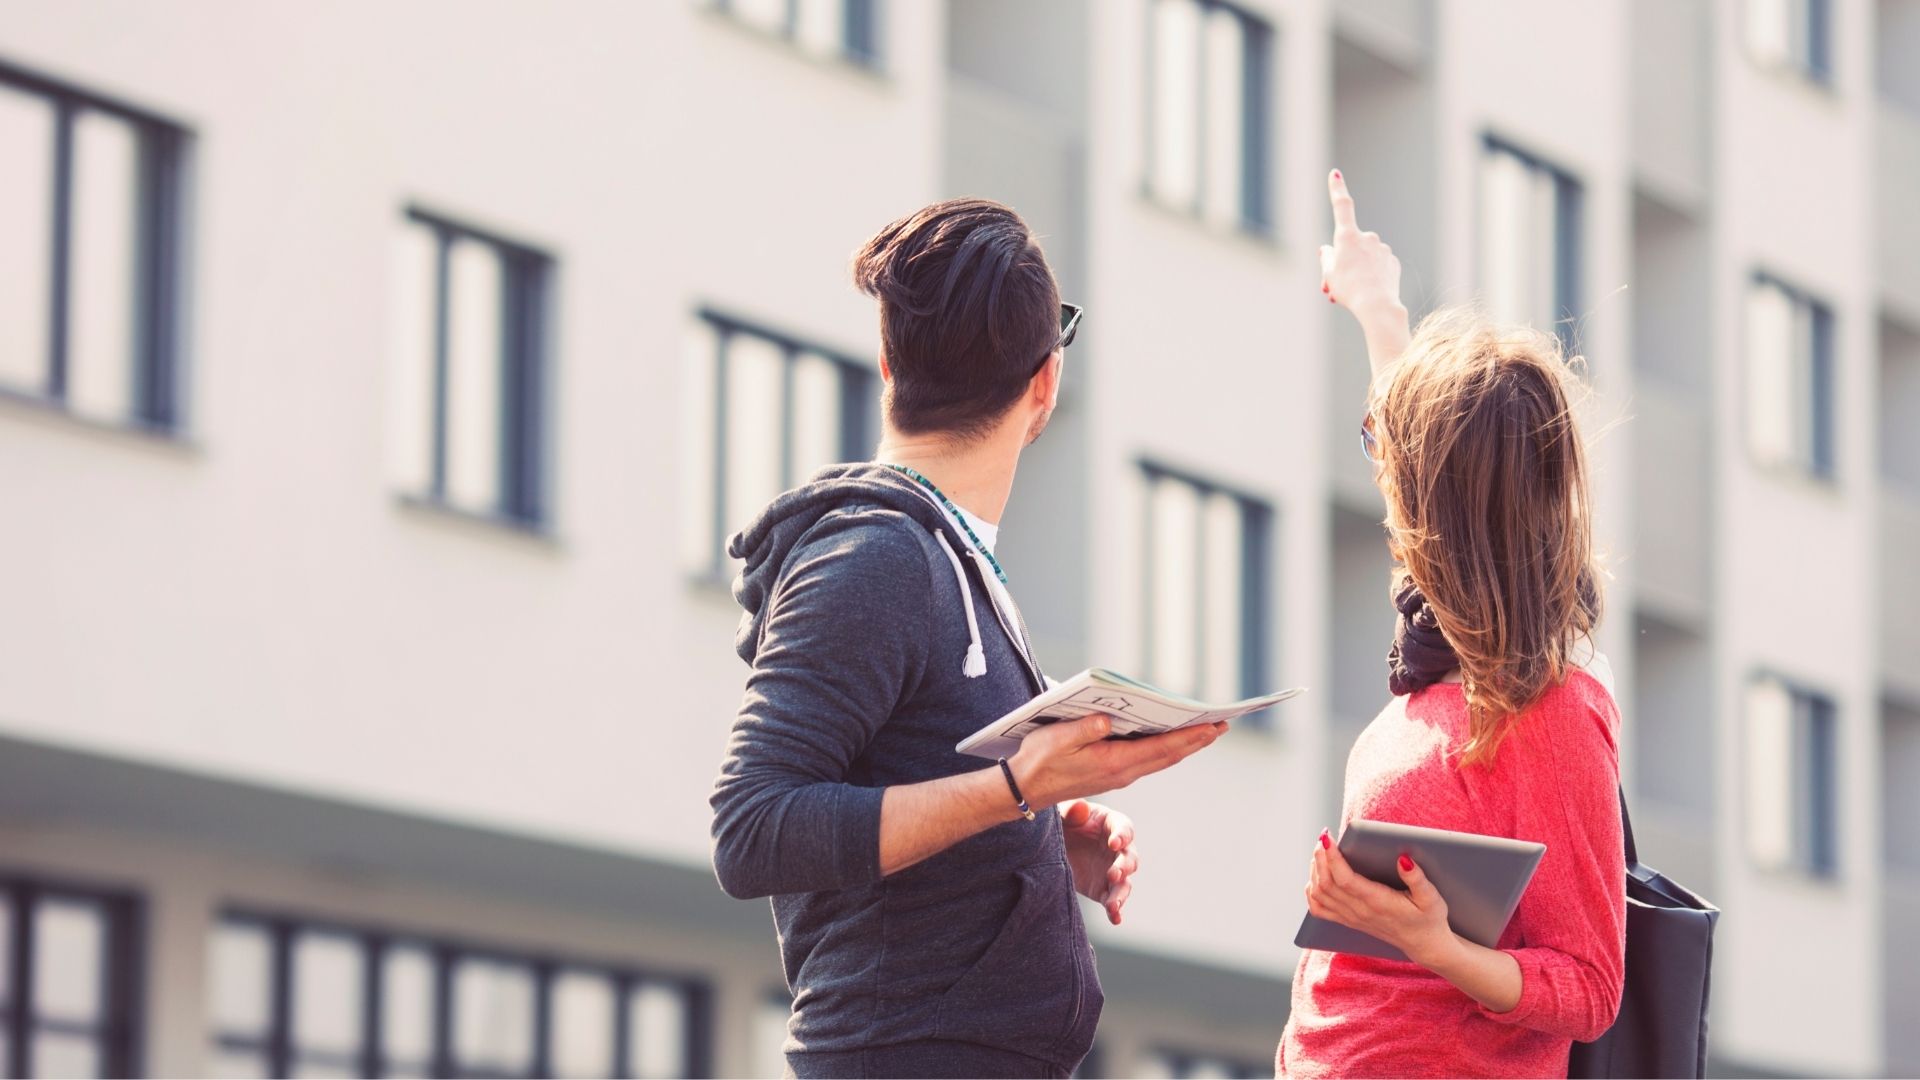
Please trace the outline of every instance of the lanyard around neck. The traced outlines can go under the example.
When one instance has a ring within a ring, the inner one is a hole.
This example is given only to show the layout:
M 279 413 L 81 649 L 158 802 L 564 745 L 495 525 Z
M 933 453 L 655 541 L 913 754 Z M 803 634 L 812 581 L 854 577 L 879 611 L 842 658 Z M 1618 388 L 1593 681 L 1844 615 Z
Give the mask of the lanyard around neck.
M 1008 585 L 1008 580 L 994 555 L 981 540 L 968 523 L 965 516 L 933 482 L 921 473 L 907 466 L 889 463 L 881 463 L 886 467 L 914 481 L 931 493 L 959 526 L 978 553 L 985 558 L 1002 585 Z

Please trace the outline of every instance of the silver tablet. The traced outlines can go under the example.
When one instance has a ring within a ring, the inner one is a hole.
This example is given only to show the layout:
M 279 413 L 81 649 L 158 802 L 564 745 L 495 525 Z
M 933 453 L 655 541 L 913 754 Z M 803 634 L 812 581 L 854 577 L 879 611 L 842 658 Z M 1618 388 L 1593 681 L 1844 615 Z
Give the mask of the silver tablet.
M 1450 927 L 1463 937 L 1487 947 L 1495 947 L 1546 849 L 1544 844 L 1499 837 L 1355 819 L 1339 839 L 1339 850 L 1355 871 L 1368 878 L 1404 891 L 1396 864 L 1401 853 L 1411 857 L 1447 902 Z M 1294 939 L 1298 947 L 1350 953 L 1395 960 L 1408 959 L 1402 951 L 1370 935 L 1308 914 Z

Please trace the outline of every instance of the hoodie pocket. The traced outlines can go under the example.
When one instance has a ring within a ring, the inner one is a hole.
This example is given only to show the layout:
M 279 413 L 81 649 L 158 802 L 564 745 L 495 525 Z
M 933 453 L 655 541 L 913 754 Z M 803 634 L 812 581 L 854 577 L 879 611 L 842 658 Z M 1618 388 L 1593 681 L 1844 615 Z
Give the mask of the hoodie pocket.
M 1067 864 L 1060 861 L 1016 870 L 1021 894 L 1004 926 L 978 962 L 941 997 L 936 1023 L 937 1037 L 1003 1047 L 1057 1062 L 1077 1062 L 1088 1051 L 1103 1001 Z

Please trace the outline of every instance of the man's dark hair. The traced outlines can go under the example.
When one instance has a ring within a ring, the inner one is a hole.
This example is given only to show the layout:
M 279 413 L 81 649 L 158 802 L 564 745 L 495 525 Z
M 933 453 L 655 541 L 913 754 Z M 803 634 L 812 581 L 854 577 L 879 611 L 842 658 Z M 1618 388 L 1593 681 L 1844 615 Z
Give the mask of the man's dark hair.
M 852 267 L 856 286 L 879 301 L 882 346 L 892 374 L 886 402 L 888 417 L 905 434 L 947 433 L 970 439 L 986 433 L 1018 399 L 1059 339 L 1059 290 L 1037 239 L 1013 209 L 985 199 L 965 198 L 935 203 L 885 227 L 857 251 Z

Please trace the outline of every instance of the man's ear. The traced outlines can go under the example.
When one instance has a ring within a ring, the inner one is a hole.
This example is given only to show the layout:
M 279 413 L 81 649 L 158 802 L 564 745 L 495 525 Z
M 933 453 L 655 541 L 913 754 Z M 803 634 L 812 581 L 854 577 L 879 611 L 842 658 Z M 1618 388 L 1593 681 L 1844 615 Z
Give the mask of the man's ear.
M 889 363 L 885 354 L 881 353 L 878 357 L 878 367 L 883 382 L 891 383 L 892 377 Z
M 1063 364 L 1063 357 L 1060 351 L 1056 350 L 1034 375 L 1030 381 L 1028 392 L 1029 399 L 1039 408 L 1050 411 L 1056 407 L 1060 386 Z

